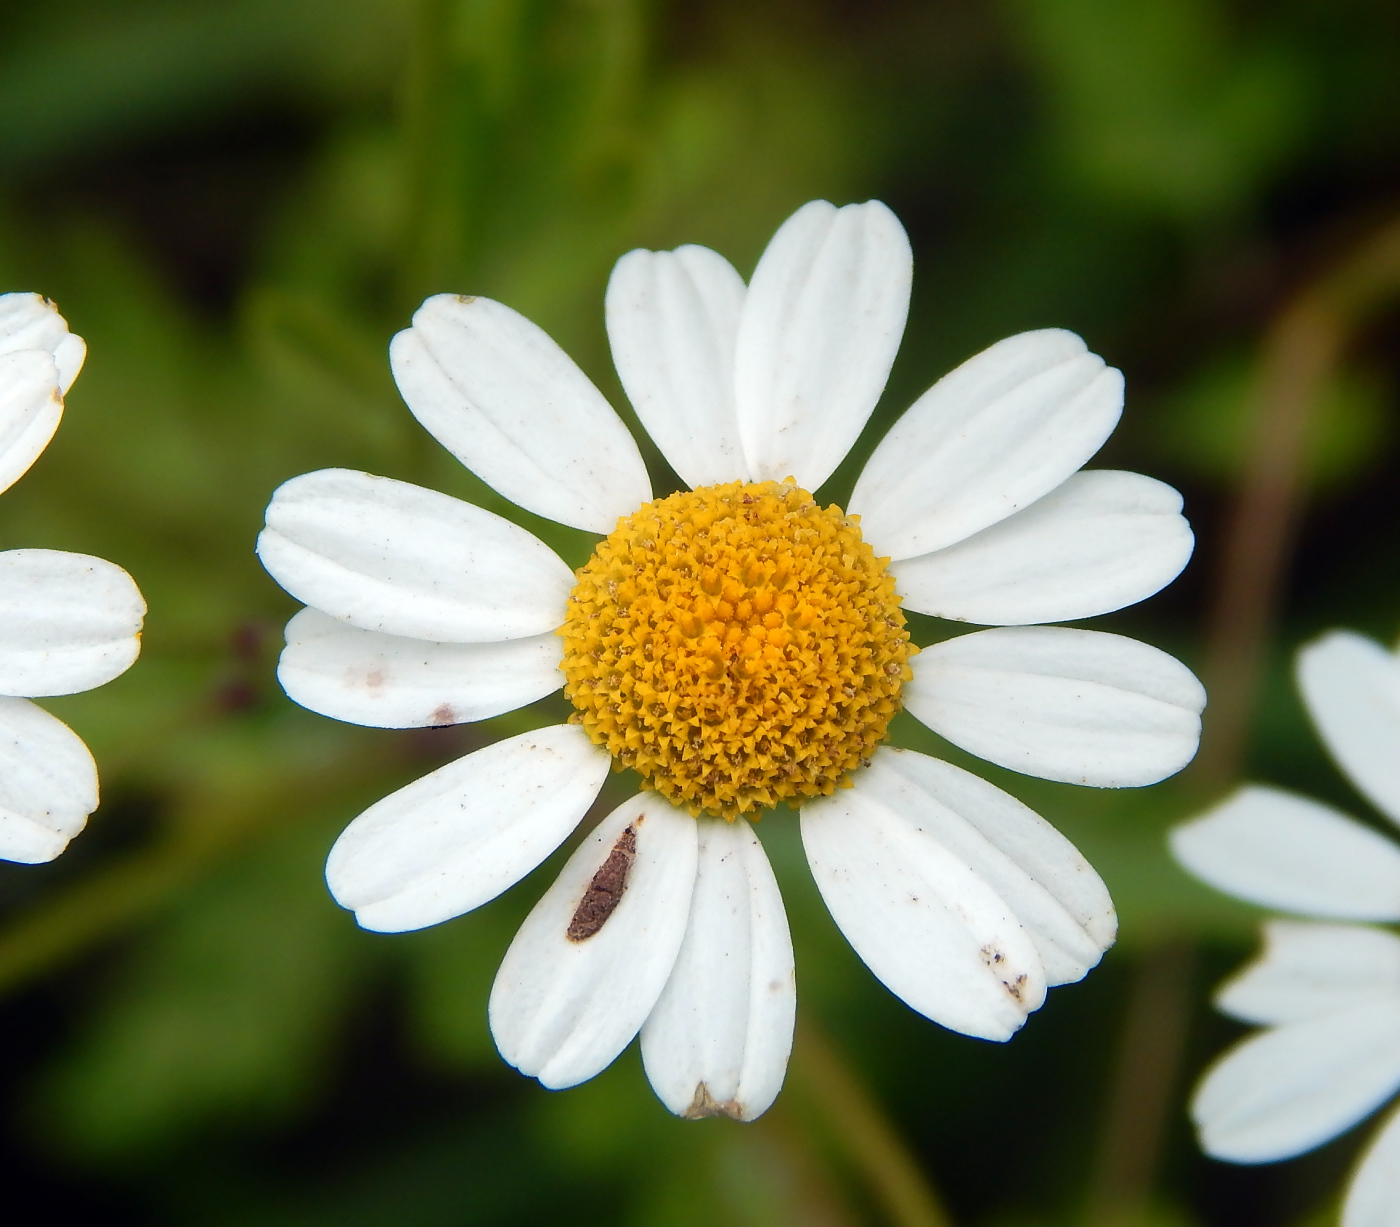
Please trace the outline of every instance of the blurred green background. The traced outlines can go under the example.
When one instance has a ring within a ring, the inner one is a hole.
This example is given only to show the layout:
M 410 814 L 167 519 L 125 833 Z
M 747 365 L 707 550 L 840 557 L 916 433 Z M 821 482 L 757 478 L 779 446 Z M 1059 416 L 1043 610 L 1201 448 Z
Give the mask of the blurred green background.
M 1338 1184 L 1363 1133 L 1288 1165 L 1238 1170 L 1199 1157 L 1183 1114 L 1190 1082 L 1239 1029 L 1210 1013 L 1208 989 L 1252 949 L 1257 915 L 1190 882 L 1165 856 L 1163 830 L 1222 792 L 1235 764 L 1141 792 L 1094 793 L 978 767 L 1065 830 L 1109 881 L 1122 916 L 1121 942 L 1083 984 L 1059 989 L 1006 1047 L 949 1034 L 894 1001 L 850 954 L 815 897 L 788 814 L 761 824 L 791 911 L 804 1022 L 836 1065 L 796 1060 L 779 1106 L 758 1125 L 677 1122 L 650 1096 L 634 1049 L 585 1087 L 550 1094 L 501 1063 L 485 1029 L 485 993 L 512 932 L 560 860 L 480 912 L 415 935 L 366 935 L 325 894 L 320 866 L 339 828 L 388 790 L 503 733 L 559 719 L 559 697 L 482 726 L 406 733 L 354 729 L 294 708 L 272 674 L 291 600 L 259 569 L 251 549 L 270 492 L 290 475 L 337 464 L 392 475 L 510 510 L 421 431 L 395 394 L 385 347 L 425 294 L 443 290 L 491 295 L 543 324 L 626 413 L 607 355 L 600 304 L 611 262 L 632 246 L 713 245 L 747 275 L 773 228 L 805 199 L 885 199 L 909 228 L 916 259 L 914 307 L 889 390 L 857 451 L 821 493 L 839 502 L 883 429 L 936 376 L 986 344 L 1025 327 L 1068 326 L 1128 375 L 1125 423 L 1095 464 L 1144 470 L 1181 487 L 1201 544 L 1183 579 L 1147 604 L 1094 624 L 1139 635 L 1204 669 L 1231 510 L 1269 420 L 1251 426 L 1251 393 L 1273 323 L 1400 213 L 1400 9 L 1390 0 L 337 0 L 5 0 L 0 58 L 0 287 L 48 293 L 90 347 L 55 443 L 0 505 L 0 544 L 94 552 L 128 568 L 151 605 L 140 663 L 112 686 L 47 704 L 90 742 L 105 797 L 88 830 L 50 867 L 0 866 L 0 1184 L 11 1222 L 404 1227 L 550 1223 L 917 1224 L 983 1225 L 1298 1227 L 1331 1221 Z M 1314 395 L 1280 595 L 1248 735 L 1248 773 L 1368 813 L 1317 747 L 1288 679 L 1291 651 L 1322 628 L 1344 624 L 1392 641 L 1400 624 L 1399 314 L 1382 285 Z M 591 539 L 512 512 L 579 565 Z M 928 1189 L 902 1210 L 889 1173 L 911 1159 Z M 967 761 L 907 720 L 895 740 Z M 676 480 L 649 450 L 658 493 Z M 923 643 L 948 632 L 918 618 Z

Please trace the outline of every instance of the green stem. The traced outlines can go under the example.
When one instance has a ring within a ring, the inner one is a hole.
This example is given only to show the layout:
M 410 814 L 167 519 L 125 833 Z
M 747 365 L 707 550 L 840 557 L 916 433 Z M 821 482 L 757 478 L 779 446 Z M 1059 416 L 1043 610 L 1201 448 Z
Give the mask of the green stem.
M 404 161 L 404 204 L 398 292 L 402 308 L 412 310 L 425 295 L 445 288 L 439 282 L 446 272 L 445 245 L 451 242 L 438 204 L 447 160 L 446 140 L 450 62 L 448 52 L 452 30 L 452 0 L 418 0 L 404 87 L 401 130 Z
M 800 1018 L 795 1036 L 791 1069 L 802 1089 L 820 1107 L 833 1136 L 855 1168 L 861 1173 L 890 1221 L 900 1227 L 953 1227 L 951 1221 L 917 1161 L 879 1105 L 833 1044 L 809 1018 Z
M 1253 411 L 1246 463 L 1220 558 L 1215 599 L 1208 625 L 1204 678 L 1209 697 L 1201 752 L 1190 773 L 1196 789 L 1209 798 L 1232 784 L 1242 773 L 1256 697 L 1305 493 L 1305 461 L 1313 413 L 1352 336 L 1376 308 L 1400 290 L 1400 223 L 1393 223 L 1366 240 L 1295 297 L 1276 318 L 1265 336 L 1252 391 Z M 1139 956 L 1086 1207 L 1086 1221 L 1093 1227 L 1132 1227 L 1146 1221 L 1168 1114 L 1173 1105 L 1191 1007 L 1189 946 L 1168 939 Z

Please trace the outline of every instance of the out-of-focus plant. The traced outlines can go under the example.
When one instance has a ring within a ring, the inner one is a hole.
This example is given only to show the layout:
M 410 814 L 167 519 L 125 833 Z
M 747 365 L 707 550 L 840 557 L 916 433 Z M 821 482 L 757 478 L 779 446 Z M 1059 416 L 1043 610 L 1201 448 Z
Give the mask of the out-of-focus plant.
M 588 1087 L 551 1096 L 498 1069 L 485 1027 L 485 994 L 521 908 L 555 872 L 458 923 L 391 942 L 360 933 L 325 895 L 318 868 L 337 828 L 371 800 L 475 744 L 458 732 L 370 736 L 299 712 L 275 688 L 276 630 L 292 610 L 250 552 L 269 493 L 288 476 L 327 464 L 365 468 L 507 508 L 429 443 L 396 400 L 384 348 L 427 292 L 476 292 L 507 301 L 543 324 L 620 406 L 596 309 L 611 261 L 626 248 L 700 241 L 731 254 L 745 274 L 774 225 L 804 199 L 885 197 L 909 220 L 921 260 L 907 342 L 871 431 L 829 487 L 840 498 L 892 415 L 939 372 L 1006 332 L 1062 322 L 1128 372 L 1126 428 L 1101 467 L 1141 467 L 1185 485 L 1210 566 L 1214 505 L 1244 464 L 1238 377 L 1286 288 L 1392 192 L 1400 159 L 1400 22 L 1381 0 L 1247 6 L 1207 0 L 884 3 L 677 6 L 626 0 L 64 2 L 6 10 L 0 108 L 0 285 L 52 294 L 91 350 L 55 444 L 0 507 L 0 544 L 82 550 L 115 560 L 137 578 L 150 606 L 140 666 L 105 689 L 52 704 L 85 734 L 103 768 L 104 802 L 81 839 L 54 867 L 0 870 L 0 981 L 19 1020 L 59 1002 L 64 1023 L 14 1081 L 15 1156 L 81 1171 L 137 1221 L 406 1224 L 539 1222 L 566 1216 L 639 1223 L 918 1221 L 900 1200 L 902 1161 L 932 1173 L 961 1221 L 1069 1222 L 1083 1199 L 1126 968 L 1165 933 L 1243 949 L 1253 914 L 1189 882 L 1165 857 L 1161 832 L 1191 806 L 1179 791 L 1088 796 L 1006 775 L 997 782 L 1057 823 L 1104 875 L 1119 906 L 1123 939 L 1096 981 L 1051 1003 L 1007 1049 L 926 1033 L 872 987 L 823 914 L 789 833 L 763 830 L 796 933 L 804 1005 L 852 1060 L 873 1118 L 905 1136 L 871 1148 L 858 1105 L 831 1115 L 832 1091 L 793 1082 L 771 1121 L 674 1124 L 653 1104 L 630 1057 Z M 1393 348 L 1361 337 L 1317 417 L 1316 503 L 1333 536 L 1303 541 L 1309 578 L 1283 608 L 1304 630 L 1343 622 L 1390 636 L 1399 575 L 1378 477 L 1393 446 Z M 1274 667 L 1253 746 L 1275 778 L 1322 795 L 1335 787 Z M 1192 1163 L 1185 1125 L 1175 1125 L 1154 1212 L 1165 1221 L 1246 1222 Z M 1192 660 L 1202 656 L 1188 576 L 1186 592 L 1120 620 Z M 1289 1223 L 1331 1191 L 1326 1169 L 1299 1166 L 1280 1211 L 1255 1221 Z M 576 566 L 589 539 L 529 517 L 524 521 Z M 497 723 L 492 738 L 558 718 L 548 703 Z M 910 722 L 901 742 L 962 761 Z M 203 281 L 189 273 L 209 244 L 217 256 Z M 1212 1035 L 1189 1034 L 1189 1053 L 1218 1048 Z

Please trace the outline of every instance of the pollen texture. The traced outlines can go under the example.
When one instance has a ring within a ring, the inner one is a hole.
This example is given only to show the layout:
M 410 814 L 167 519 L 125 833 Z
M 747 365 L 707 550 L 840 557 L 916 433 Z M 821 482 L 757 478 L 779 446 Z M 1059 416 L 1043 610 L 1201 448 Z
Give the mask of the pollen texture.
M 623 520 L 579 572 L 563 626 L 565 691 L 590 738 L 644 777 L 644 783 L 696 816 L 703 812 L 730 818 L 793 798 L 830 795 L 886 736 L 913 653 L 893 578 L 861 537 L 857 518 L 819 505 L 794 483 L 734 483 L 679 493 L 647 504 Z

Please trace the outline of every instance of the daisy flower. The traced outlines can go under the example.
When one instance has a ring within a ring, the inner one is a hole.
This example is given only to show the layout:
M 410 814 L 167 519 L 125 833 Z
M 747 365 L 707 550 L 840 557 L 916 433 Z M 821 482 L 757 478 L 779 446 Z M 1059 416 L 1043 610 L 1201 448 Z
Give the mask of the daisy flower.
M 60 854 L 99 803 L 96 765 L 84 742 L 70 729 L 30 699 L 82 692 L 104 684 L 124 672 L 136 660 L 145 604 L 131 577 L 122 568 L 96 557 L 46 549 L 14 549 L 0 552 L 0 859 L 29 863 L 48 862 Z M 63 398 L 83 365 L 86 348 L 47 299 L 32 293 L 0 294 L 0 491 L 7 489 L 29 469 L 53 437 L 63 412 Z
M 1254 903 L 1316 920 L 1275 920 L 1265 924 L 1262 956 L 1219 990 L 1215 1004 L 1228 1015 L 1265 1027 L 1230 1050 L 1208 1072 L 1193 1097 L 1192 1112 L 1206 1153 L 1236 1163 L 1266 1163 L 1299 1155 L 1336 1137 L 1373 1112 L 1400 1089 L 1400 935 L 1364 922 L 1400 923 L 1400 847 L 1380 832 L 1314 800 L 1272 788 L 1248 785 L 1212 811 L 1174 830 L 1170 844 L 1179 863 L 1214 887 Z M 1299 652 L 1297 675 L 1304 701 L 1325 746 L 1354 786 L 1393 822 L 1400 823 L 1400 658 L 1366 637 L 1335 630 Z M 1400 1112 L 1380 1129 L 1351 1180 L 1342 1218 L 1343 1227 L 1392 1227 L 1400 1201 Z
M 934 758 L 882 745 L 901 705 L 954 744 L 1016 771 L 1099 787 L 1147 785 L 1175 772 L 1195 753 L 1204 692 L 1171 656 L 1121 636 L 1029 624 L 1104 613 L 1147 597 L 1177 575 L 1193 547 L 1177 493 L 1152 479 L 1123 472 L 1078 472 L 1111 432 L 1121 412 L 1122 379 L 1068 331 L 1029 332 L 994 345 L 939 382 L 898 421 L 863 471 L 847 512 L 812 499 L 860 434 L 885 384 L 905 323 L 913 262 L 904 229 L 880 202 L 837 208 L 821 200 L 802 207 L 774 235 L 748 286 L 719 254 L 699 246 L 627 253 L 613 269 L 604 304 L 613 358 L 632 407 L 688 490 L 656 499 L 634 439 L 597 390 L 553 341 L 510 308 L 482 297 L 430 297 L 390 346 L 395 379 L 412 412 L 460 461 L 521 508 L 606 537 L 576 575 L 525 530 L 477 507 L 398 481 L 337 469 L 297 476 L 275 492 L 258 549 L 265 566 L 306 608 L 291 620 L 278 674 L 290 697 L 313 710 L 366 725 L 408 727 L 484 719 L 563 689 L 576 710 L 568 722 L 503 741 L 453 762 L 370 807 L 336 841 L 326 871 L 332 894 L 368 928 L 393 932 L 437 923 L 481 905 L 529 872 L 569 836 L 615 763 L 639 771 L 645 789 L 586 835 L 509 947 L 490 996 L 490 1028 L 505 1059 L 550 1088 L 578 1084 L 606 1067 L 640 1030 L 646 1074 L 671 1111 L 752 1119 L 772 1103 L 784 1076 L 795 1007 L 793 955 L 782 899 L 750 820 L 781 802 L 798 809 L 809 866 L 837 923 L 875 975 L 920 1013 L 967 1034 L 1004 1041 L 1044 999 L 1047 986 L 1080 978 L 1115 938 L 1109 894 L 1079 852 L 1032 811 L 980 778 Z M 909 640 L 903 608 L 996 627 L 918 650 Z

